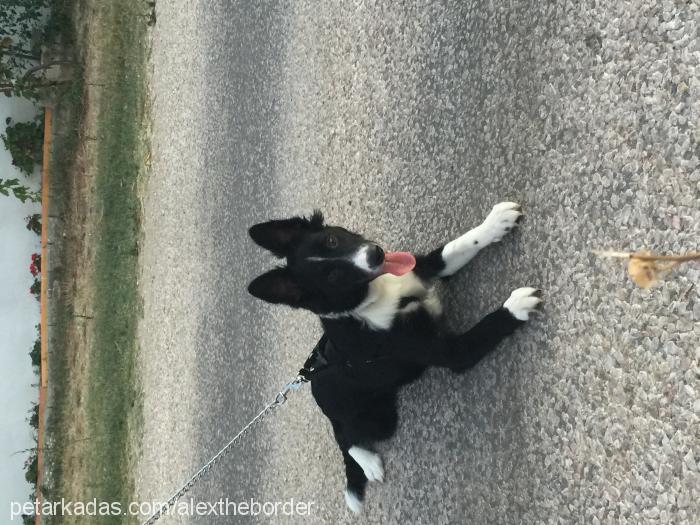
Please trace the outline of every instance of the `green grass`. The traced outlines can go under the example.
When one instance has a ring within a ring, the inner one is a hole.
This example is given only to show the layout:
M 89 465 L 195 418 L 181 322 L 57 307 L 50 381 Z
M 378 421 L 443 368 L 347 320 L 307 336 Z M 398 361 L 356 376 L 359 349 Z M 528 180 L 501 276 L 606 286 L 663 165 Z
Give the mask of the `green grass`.
M 147 54 L 145 3 L 137 0 L 113 0 L 109 2 L 81 0 L 75 3 L 73 14 L 84 12 L 85 4 L 91 4 L 97 21 L 90 44 L 99 47 L 99 84 L 101 104 L 97 114 L 96 172 L 94 182 L 94 204 L 99 216 L 95 238 L 92 283 L 92 310 L 93 344 L 89 351 L 88 385 L 84 403 L 87 423 L 84 456 L 89 468 L 84 493 L 101 501 L 131 501 L 133 494 L 133 476 L 129 469 L 131 448 L 140 424 L 140 397 L 135 367 L 137 322 L 140 316 L 140 302 L 137 289 L 139 222 L 138 182 L 143 175 L 143 155 L 145 148 L 142 129 L 146 96 L 145 69 Z M 61 429 L 70 425 L 71 408 L 66 402 L 71 371 L 61 345 L 69 324 L 76 321 L 70 304 L 54 305 L 54 347 L 50 356 L 50 383 L 52 403 L 47 429 L 52 446 L 47 463 L 50 467 L 52 481 L 46 495 L 49 499 L 61 496 L 71 474 L 62 467 L 61 454 L 67 445 L 61 438 Z M 58 199 L 60 205 L 67 205 L 71 195 L 61 191 L 62 181 L 64 186 L 79 144 L 78 133 L 83 106 L 83 81 L 75 81 L 62 96 L 60 104 L 69 106 L 67 122 L 61 123 L 69 129 L 54 142 L 52 197 Z M 90 523 L 125 523 L 122 517 L 91 518 Z
M 133 413 L 140 403 L 135 374 L 136 328 L 139 315 L 139 300 L 137 287 L 139 220 L 139 204 L 137 190 L 143 157 L 141 139 L 145 95 L 144 66 L 146 59 L 145 20 L 137 15 L 136 2 L 132 0 L 113 0 L 111 12 L 105 21 L 111 32 L 106 35 L 102 79 L 107 87 L 104 94 L 109 103 L 104 105 L 98 119 L 100 134 L 97 156 L 96 196 L 102 219 L 99 226 L 94 273 L 94 331 L 95 343 L 91 356 L 88 413 L 89 426 L 99 435 L 105 438 L 98 447 L 93 447 L 91 464 L 95 464 L 94 496 L 105 501 L 128 501 L 133 491 L 132 475 L 129 471 L 130 423 L 139 419 Z M 120 518 L 104 522 L 122 523 Z

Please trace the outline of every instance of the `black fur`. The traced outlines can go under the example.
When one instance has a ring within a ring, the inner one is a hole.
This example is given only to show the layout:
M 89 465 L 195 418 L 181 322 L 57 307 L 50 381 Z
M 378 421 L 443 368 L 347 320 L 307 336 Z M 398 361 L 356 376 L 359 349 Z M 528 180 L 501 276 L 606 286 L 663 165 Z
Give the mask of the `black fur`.
M 399 387 L 417 379 L 427 367 L 435 366 L 461 372 L 473 366 L 523 323 L 502 307 L 487 315 L 474 327 L 462 334 L 444 333 L 438 320 L 422 307 L 412 309 L 409 313 L 397 313 L 390 328 L 385 330 L 373 328 L 362 320 L 352 316 L 337 316 L 358 306 L 367 298 L 371 282 L 379 273 L 371 269 L 362 271 L 346 259 L 364 245 L 373 244 L 358 235 L 336 227 L 324 226 L 318 213 L 311 219 L 296 218 L 283 221 L 271 221 L 251 228 L 250 233 L 254 241 L 279 256 L 287 256 L 287 266 L 273 270 L 255 279 L 248 288 L 252 294 L 266 301 L 304 308 L 320 314 L 324 333 L 329 343 L 323 350 L 325 359 L 332 365 L 312 379 L 311 386 L 314 399 L 330 421 L 345 462 L 348 488 L 361 500 L 364 496 L 367 479 L 362 469 L 347 451 L 354 446 L 371 449 L 372 443 L 390 438 L 395 432 L 398 421 L 396 402 Z M 445 266 L 441 247 L 426 255 L 416 257 L 415 275 L 426 282 L 437 277 Z M 422 298 L 409 295 L 401 298 L 401 308 Z
M 426 255 L 420 255 L 416 257 L 416 266 L 413 272 L 423 279 L 432 279 L 438 276 L 441 271 L 445 268 L 445 264 L 442 258 L 442 246 Z
M 269 221 L 252 226 L 249 230 L 249 235 L 257 244 L 270 251 L 277 257 L 286 257 L 290 252 L 292 247 L 295 246 L 304 234 L 321 230 L 323 225 L 323 216 L 319 211 L 315 211 L 310 218 L 296 217 L 290 219 Z

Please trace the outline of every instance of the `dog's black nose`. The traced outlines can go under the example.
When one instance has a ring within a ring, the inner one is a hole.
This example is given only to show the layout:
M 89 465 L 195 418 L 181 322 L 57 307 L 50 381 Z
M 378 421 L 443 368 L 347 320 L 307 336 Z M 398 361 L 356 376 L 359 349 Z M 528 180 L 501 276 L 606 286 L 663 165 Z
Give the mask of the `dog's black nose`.
M 369 246 L 369 248 L 367 253 L 368 263 L 370 267 L 377 267 L 381 265 L 384 261 L 384 252 L 381 247 L 375 244 Z

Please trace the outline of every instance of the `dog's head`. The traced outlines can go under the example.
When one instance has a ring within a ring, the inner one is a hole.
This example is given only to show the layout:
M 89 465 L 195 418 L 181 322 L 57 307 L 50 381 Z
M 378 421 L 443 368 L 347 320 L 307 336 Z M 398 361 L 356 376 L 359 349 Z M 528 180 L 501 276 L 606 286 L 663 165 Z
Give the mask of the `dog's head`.
M 286 264 L 257 277 L 248 287 L 249 292 L 256 297 L 272 303 L 280 303 L 300 308 L 305 308 L 320 314 L 346 311 L 358 305 L 366 296 L 369 283 L 378 276 L 387 273 L 401 275 L 412 270 L 416 259 L 408 252 L 385 252 L 379 245 L 341 227 L 325 225 L 322 214 L 316 211 L 310 218 L 294 217 L 289 219 L 268 221 L 251 227 L 249 233 L 254 242 L 281 258 L 286 258 Z

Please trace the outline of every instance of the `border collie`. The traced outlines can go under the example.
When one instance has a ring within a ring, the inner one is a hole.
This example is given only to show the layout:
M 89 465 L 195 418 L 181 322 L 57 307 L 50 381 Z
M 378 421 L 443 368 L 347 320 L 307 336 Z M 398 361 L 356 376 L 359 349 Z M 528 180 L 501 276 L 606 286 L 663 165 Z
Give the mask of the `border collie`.
M 249 233 L 254 242 L 286 261 L 286 265 L 274 269 L 254 279 L 247 288 L 252 295 L 266 301 L 309 310 L 320 317 L 324 333 L 305 366 L 311 380 L 312 395 L 330 422 L 345 463 L 347 482 L 345 501 L 353 512 L 361 511 L 367 481 L 383 481 L 384 471 L 381 457 L 371 449 L 373 443 L 390 438 L 398 427 L 397 394 L 400 387 L 417 379 L 428 366 L 444 367 L 458 373 L 470 368 L 525 322 L 542 301 L 540 291 L 530 287 L 515 289 L 501 307 L 487 315 L 472 328 L 461 334 L 446 333 L 440 326 L 441 305 L 433 286 L 435 280 L 451 276 L 485 247 L 499 240 L 517 224 L 522 216 L 520 205 L 510 202 L 496 204 L 481 225 L 426 255 L 384 251 L 379 245 L 343 228 L 325 225 L 322 213 L 316 212 L 309 218 L 298 217 L 261 223 L 250 228 Z

